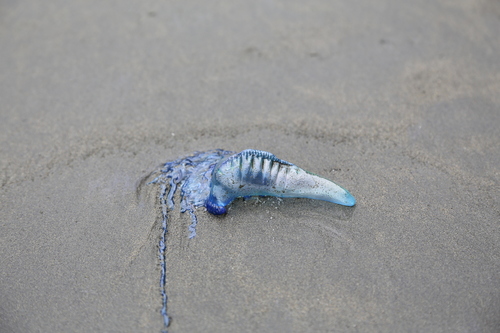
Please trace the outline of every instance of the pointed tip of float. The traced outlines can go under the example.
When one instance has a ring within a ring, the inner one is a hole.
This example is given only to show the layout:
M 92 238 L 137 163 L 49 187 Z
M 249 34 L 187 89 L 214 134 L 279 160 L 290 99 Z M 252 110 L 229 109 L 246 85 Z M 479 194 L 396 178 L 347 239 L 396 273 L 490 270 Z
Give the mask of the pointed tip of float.
M 344 203 L 343 204 L 350 207 L 355 205 L 356 203 L 356 199 L 350 193 L 346 191 Z

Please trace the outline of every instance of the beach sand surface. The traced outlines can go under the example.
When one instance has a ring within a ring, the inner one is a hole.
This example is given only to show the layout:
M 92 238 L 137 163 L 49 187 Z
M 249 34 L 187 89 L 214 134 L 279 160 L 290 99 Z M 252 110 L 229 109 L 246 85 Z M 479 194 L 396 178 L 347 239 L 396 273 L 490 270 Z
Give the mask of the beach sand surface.
M 166 257 L 169 332 L 496 332 L 500 331 L 500 2 L 491 0 L 431 1 L 209 1 L 2 1 L 0 9 L 0 332 L 161 332 L 162 326 L 158 245 L 162 229 L 157 187 L 140 182 L 162 163 L 197 152 L 216 148 L 237 151 L 249 148 L 264 150 L 344 186 L 358 199 L 354 208 L 305 199 L 255 198 L 235 201 L 226 216 L 215 217 L 199 207 L 197 237 L 188 240 L 189 214 L 180 214 L 179 205 L 169 214 Z

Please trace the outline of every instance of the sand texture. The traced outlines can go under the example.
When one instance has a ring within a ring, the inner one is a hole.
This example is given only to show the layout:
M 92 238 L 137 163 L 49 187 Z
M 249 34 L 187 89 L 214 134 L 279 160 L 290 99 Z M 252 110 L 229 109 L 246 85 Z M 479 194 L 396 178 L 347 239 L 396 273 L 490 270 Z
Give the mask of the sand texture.
M 234 201 L 225 217 L 215 217 L 198 208 L 197 237 L 188 240 L 189 214 L 180 214 L 178 205 L 170 215 L 166 252 L 168 312 L 172 319 L 169 332 L 500 332 L 500 1 L 490 0 L 430 1 L 363 0 L 263 1 L 4 1 L 0 2 L 0 332 L 161 332 L 162 326 L 158 252 L 161 226 L 157 187 L 140 181 L 162 163 L 199 151 L 218 148 L 235 151 L 250 148 L 264 150 L 344 186 L 359 200 L 354 208 L 314 200 L 264 198 Z

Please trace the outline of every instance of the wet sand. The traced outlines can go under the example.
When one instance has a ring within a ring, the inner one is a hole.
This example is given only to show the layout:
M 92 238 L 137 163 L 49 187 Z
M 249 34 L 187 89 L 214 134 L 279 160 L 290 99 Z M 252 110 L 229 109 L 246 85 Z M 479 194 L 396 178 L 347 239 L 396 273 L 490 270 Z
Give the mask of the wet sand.
M 170 216 L 167 244 L 167 290 L 171 332 L 498 332 L 500 328 L 500 172 L 500 3 L 493 1 L 428 2 L 364 1 L 350 2 L 330 1 L 296 2 L 131 2 L 4 1 L 0 6 L 0 171 L 0 332 L 159 332 L 162 328 L 158 251 L 161 228 L 156 186 L 139 186 L 140 180 L 161 163 L 199 151 L 217 148 L 238 151 L 248 148 L 266 150 L 305 169 L 328 178 L 348 189 L 359 202 L 352 208 L 312 200 L 263 198 L 234 202 L 227 216 L 218 218 L 198 209 L 197 237 L 188 240 L 189 216 L 176 209 Z

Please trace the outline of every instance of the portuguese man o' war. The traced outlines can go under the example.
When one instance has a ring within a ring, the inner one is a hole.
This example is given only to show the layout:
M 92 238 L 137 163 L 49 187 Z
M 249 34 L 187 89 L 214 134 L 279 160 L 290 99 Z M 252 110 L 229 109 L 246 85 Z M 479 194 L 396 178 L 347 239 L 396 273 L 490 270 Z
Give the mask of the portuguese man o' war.
M 189 238 L 196 237 L 197 218 L 194 211 L 199 207 L 205 206 L 208 212 L 215 215 L 226 214 L 228 205 L 235 199 L 240 197 L 263 196 L 270 196 L 286 198 L 305 198 L 322 200 L 346 206 L 354 206 L 356 202 L 355 198 L 346 190 L 329 180 L 306 171 L 293 164 L 278 158 L 274 155 L 264 151 L 248 149 L 238 153 L 218 149 L 204 152 L 198 152 L 190 156 L 166 163 L 157 171 L 153 173 L 156 177 L 149 184 L 160 184 L 160 192 L 159 197 L 163 219 L 162 223 L 163 233 L 159 246 L 159 252 L 162 273 L 160 284 L 163 301 L 163 307 L 161 311 L 166 328 L 170 322 L 166 310 L 167 298 L 165 290 L 166 272 L 165 252 L 168 212 L 174 209 L 174 194 L 180 186 L 180 199 L 181 211 L 190 213 L 192 223 L 189 227 Z
M 197 219 L 195 213 L 196 207 L 205 206 L 208 212 L 215 215 L 226 214 L 228 205 L 235 199 L 240 197 L 263 196 L 271 196 L 285 198 L 306 198 L 326 201 L 346 206 L 354 206 L 356 202 L 355 198 L 345 189 L 327 179 L 306 171 L 291 163 L 280 159 L 270 153 L 258 150 L 248 149 L 238 153 L 219 149 L 203 152 L 198 152 L 191 156 L 166 163 L 156 172 L 157 176 L 150 184 L 161 184 L 160 200 L 165 213 L 174 208 L 173 198 L 177 188 L 181 187 L 181 212 L 189 212 L 193 223 L 189 227 L 190 234 L 188 238 L 193 238 L 196 234 Z

